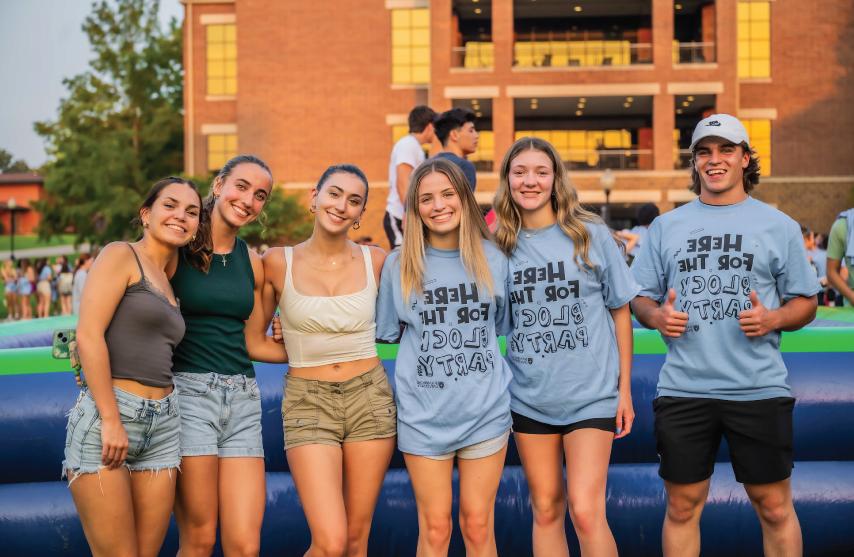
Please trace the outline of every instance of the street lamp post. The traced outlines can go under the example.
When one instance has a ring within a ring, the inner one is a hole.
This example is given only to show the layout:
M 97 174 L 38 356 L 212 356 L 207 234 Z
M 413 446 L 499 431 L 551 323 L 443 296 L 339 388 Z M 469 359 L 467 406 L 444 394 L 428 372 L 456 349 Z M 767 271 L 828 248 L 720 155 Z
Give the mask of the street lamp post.
M 11 259 L 14 263 L 15 259 L 15 245 L 16 223 L 16 214 L 17 204 L 15 198 L 10 198 L 7 203 L 7 206 L 10 212 L 10 226 L 11 230 L 10 245 L 10 249 Z
M 605 195 L 605 204 L 602 213 L 602 217 L 606 225 L 610 225 L 610 195 L 616 179 L 610 168 L 604 170 L 600 178 L 600 183 Z

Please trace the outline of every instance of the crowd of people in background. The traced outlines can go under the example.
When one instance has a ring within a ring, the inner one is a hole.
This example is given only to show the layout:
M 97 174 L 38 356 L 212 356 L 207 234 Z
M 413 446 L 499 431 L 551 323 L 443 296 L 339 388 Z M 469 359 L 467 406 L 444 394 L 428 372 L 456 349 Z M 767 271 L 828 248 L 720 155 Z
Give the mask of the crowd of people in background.
M 79 314 L 80 300 L 88 271 L 94 258 L 90 253 L 77 254 L 73 264 L 66 255 L 60 255 L 54 258 L 41 257 L 34 260 L 27 258 L 3 260 L 1 277 L 4 284 L 4 297 L 7 321 L 14 321 L 62 315 Z

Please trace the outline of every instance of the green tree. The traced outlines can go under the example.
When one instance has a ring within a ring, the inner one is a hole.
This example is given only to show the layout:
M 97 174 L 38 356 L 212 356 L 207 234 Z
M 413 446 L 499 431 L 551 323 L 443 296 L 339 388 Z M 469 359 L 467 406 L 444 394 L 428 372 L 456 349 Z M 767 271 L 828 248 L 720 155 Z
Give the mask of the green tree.
M 240 235 L 250 245 L 257 246 L 264 243 L 268 244 L 291 245 L 301 242 L 310 236 L 313 228 L 313 219 L 309 218 L 309 214 L 296 196 L 284 194 L 281 190 L 274 189 L 265 205 L 262 215 L 254 222 L 241 228 Z
M 40 235 L 46 237 L 72 229 L 80 240 L 102 242 L 132 236 L 135 232 L 130 222 L 147 190 L 157 179 L 179 172 L 183 165 L 183 145 L 181 35 L 180 27 L 174 19 L 166 30 L 161 30 L 157 17 L 159 0 L 104 0 L 93 3 L 92 12 L 82 25 L 94 53 L 89 70 L 64 81 L 69 94 L 61 101 L 57 121 L 36 123 L 35 129 L 47 142 L 49 159 L 44 168 L 47 199 L 36 206 L 42 214 Z
M 15 160 L 12 154 L 4 149 L 0 148 L 0 173 L 21 173 L 30 172 L 31 170 L 25 161 L 20 159 Z

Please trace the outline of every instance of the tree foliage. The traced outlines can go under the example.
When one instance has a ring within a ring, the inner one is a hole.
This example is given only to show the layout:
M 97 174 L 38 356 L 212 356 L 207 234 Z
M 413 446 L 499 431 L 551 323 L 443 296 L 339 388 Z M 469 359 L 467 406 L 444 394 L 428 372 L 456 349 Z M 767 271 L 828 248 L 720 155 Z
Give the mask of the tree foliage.
M 97 242 L 130 237 L 135 232 L 130 223 L 145 193 L 152 183 L 165 176 L 180 172 L 183 162 L 181 30 L 174 19 L 166 30 L 161 29 L 157 18 L 159 0 L 104 0 L 93 3 L 92 12 L 82 24 L 94 54 L 89 70 L 64 81 L 68 94 L 60 103 L 57 121 L 36 123 L 36 130 L 47 142 L 49 161 L 44 167 L 47 198 L 37 206 L 42 214 L 40 234 L 45 237 L 72 229 L 79 239 Z
M 0 173 L 22 173 L 31 172 L 31 170 L 25 161 L 21 159 L 15 160 L 11 153 L 4 149 L 0 148 Z

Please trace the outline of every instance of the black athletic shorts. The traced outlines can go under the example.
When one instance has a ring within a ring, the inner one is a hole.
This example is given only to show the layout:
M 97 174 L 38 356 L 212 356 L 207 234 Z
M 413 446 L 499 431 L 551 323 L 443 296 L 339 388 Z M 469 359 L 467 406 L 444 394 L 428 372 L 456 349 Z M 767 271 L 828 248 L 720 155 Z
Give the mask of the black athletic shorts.
M 565 425 L 553 425 L 540 422 L 511 411 L 512 423 L 512 429 L 514 433 L 533 434 L 556 434 L 565 435 L 573 431 L 581 429 L 598 429 L 614 433 L 616 430 L 616 417 L 606 418 L 593 418 Z
M 394 217 L 387 212 L 386 211 L 383 221 L 383 227 L 390 245 L 390 250 L 399 247 L 402 243 L 403 238 L 402 225 L 402 220 Z
M 726 437 L 736 481 L 747 484 L 765 484 L 780 481 L 790 477 L 793 466 L 793 445 L 792 414 L 795 399 L 787 397 L 750 401 L 733 401 L 717 399 L 662 396 L 655 399 L 653 403 L 657 449 L 660 460 L 659 475 L 667 481 L 686 484 L 702 481 L 712 476 L 716 454 L 722 437 Z

